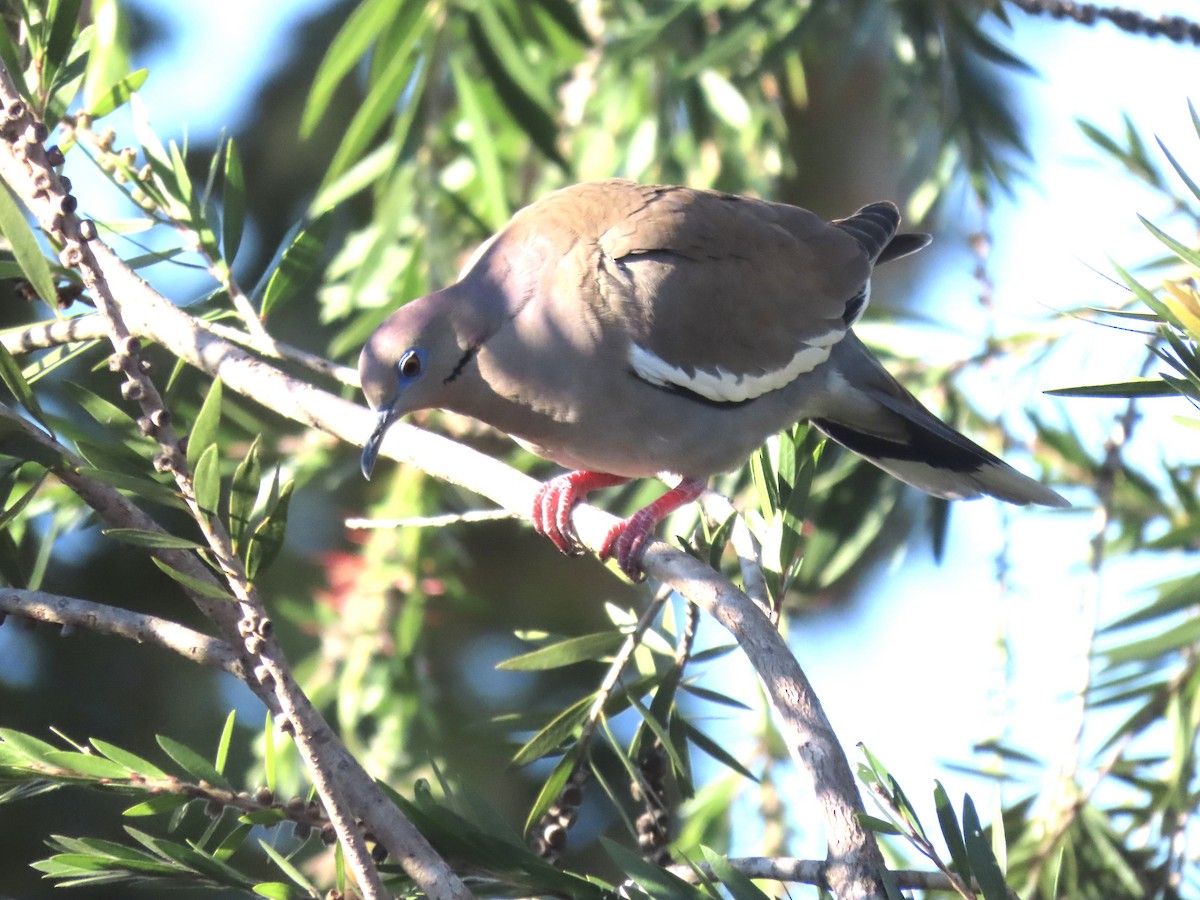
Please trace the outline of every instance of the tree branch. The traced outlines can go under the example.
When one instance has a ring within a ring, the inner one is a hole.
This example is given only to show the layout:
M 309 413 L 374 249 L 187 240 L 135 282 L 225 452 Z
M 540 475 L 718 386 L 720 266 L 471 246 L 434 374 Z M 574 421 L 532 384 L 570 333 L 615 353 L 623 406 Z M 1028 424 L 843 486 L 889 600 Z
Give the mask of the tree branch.
M 125 638 L 135 642 L 153 644 L 172 651 L 197 664 L 226 671 L 244 680 L 250 676 L 243 659 L 229 643 L 166 619 L 86 600 L 38 591 L 0 587 L 0 612 L 49 623 L 78 626 L 97 633 Z
M 830 850 L 828 878 L 837 895 L 843 898 L 885 896 L 878 874 L 885 866 L 875 838 L 860 825 L 854 815 L 864 810 L 852 770 L 813 689 L 781 635 L 751 599 L 713 569 L 659 540 L 647 545 L 642 568 L 715 617 L 736 638 L 766 686 L 794 762 L 812 778 L 824 816 Z M 197 326 L 189 315 L 161 297 L 100 243 L 93 249 L 106 276 L 122 299 L 125 320 L 137 334 L 159 343 L 197 368 L 222 379 L 224 385 L 281 415 L 360 447 L 377 418 L 371 412 L 292 377 Z M 482 495 L 528 519 L 539 483 L 493 459 L 447 439 L 402 422 L 391 426 L 379 455 L 416 466 L 431 475 Z M 572 520 L 583 543 L 597 551 L 616 519 L 592 506 L 576 506 Z
M 270 623 L 247 584 L 239 562 L 230 552 L 218 526 L 202 514 L 195 515 L 239 600 L 243 617 L 236 623 L 248 654 L 261 660 L 248 684 L 259 692 L 273 693 L 284 715 L 283 725 L 292 733 L 313 782 L 338 833 L 361 888 L 370 898 L 384 897 L 383 885 L 347 806 L 359 816 L 420 887 L 436 900 L 465 900 L 471 893 L 424 837 L 384 795 L 354 757 L 346 750 L 291 676 L 286 659 L 270 631 Z M 97 240 L 93 224 L 84 225 L 74 214 L 76 201 L 48 161 L 45 148 L 46 126 L 36 121 L 19 96 L 6 68 L 0 63 L 0 103 L 4 111 L 4 140 L 0 140 L 0 176 L 23 200 L 46 232 L 63 242 L 62 263 L 78 269 L 108 327 L 124 372 L 139 389 L 128 398 L 161 405 L 156 389 L 137 363 L 123 303 L 116 300 L 121 282 L 106 277 L 116 260 L 119 273 L 135 280 L 143 291 L 154 293 Z M 162 429 L 164 467 L 174 473 L 185 500 L 197 512 L 185 467 L 168 427 Z M 155 295 L 163 307 L 172 308 L 164 299 Z M 207 333 L 197 323 L 194 332 Z
M 864 811 L 852 770 L 813 689 L 781 635 L 751 599 L 716 571 L 660 541 L 651 542 L 644 553 L 643 569 L 715 617 L 734 636 L 763 680 L 794 762 L 811 777 L 823 812 L 829 849 L 825 878 L 842 900 L 886 896 L 881 877 L 885 864 L 874 836 L 861 827 L 854 814 Z M 227 387 L 290 419 L 359 446 L 375 425 L 373 413 L 291 377 L 218 336 L 159 295 L 98 240 L 83 241 L 65 191 L 37 187 L 31 165 L 55 187 L 58 181 L 37 144 L 19 159 L 12 143 L 0 140 L 0 173 L 35 213 L 48 233 L 62 232 L 79 256 L 63 252 L 69 264 L 83 267 L 90 288 L 118 298 L 122 323 L 134 334 L 158 342 L 185 361 L 222 380 Z M 464 885 L 405 818 L 387 801 L 283 669 L 271 672 L 274 692 L 295 729 L 316 784 L 333 777 L 360 816 L 424 889 L 435 899 L 469 897 Z M 379 455 L 418 466 L 431 475 L 468 488 L 527 518 L 539 484 L 505 465 L 448 440 L 400 422 L 389 431 Z M 573 511 L 573 523 L 584 544 L 598 550 L 615 518 L 594 508 L 582 505 Z M 0 99 L 11 114 L 19 100 L 6 72 L 0 68 Z M 266 641 L 265 660 L 284 665 L 273 641 Z

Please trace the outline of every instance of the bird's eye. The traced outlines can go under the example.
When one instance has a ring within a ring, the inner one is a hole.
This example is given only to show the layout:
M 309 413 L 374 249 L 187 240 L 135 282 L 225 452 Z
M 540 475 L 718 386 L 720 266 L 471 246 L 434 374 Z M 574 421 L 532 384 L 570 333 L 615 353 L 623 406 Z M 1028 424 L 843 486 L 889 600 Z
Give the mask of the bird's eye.
M 410 349 L 403 354 L 397 366 L 399 374 L 403 377 L 409 379 L 415 378 L 421 374 L 423 363 L 423 354 L 419 351 L 414 349 Z

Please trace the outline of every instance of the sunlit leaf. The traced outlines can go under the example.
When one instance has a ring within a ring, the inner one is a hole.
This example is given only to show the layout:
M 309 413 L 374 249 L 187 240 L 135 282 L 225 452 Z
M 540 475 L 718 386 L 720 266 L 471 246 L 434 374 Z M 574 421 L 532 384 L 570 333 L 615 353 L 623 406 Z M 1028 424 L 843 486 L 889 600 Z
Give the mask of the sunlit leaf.
M 130 97 L 144 84 L 148 75 L 148 70 L 140 69 L 123 77 L 99 96 L 88 111 L 88 115 L 93 119 L 98 119 L 109 114 L 129 101 Z
M 49 262 L 40 247 L 32 228 L 7 185 L 0 183 L 0 230 L 8 242 L 14 256 L 31 286 L 41 300 L 53 309 L 57 309 L 57 291 Z
M 143 530 L 132 528 L 111 528 L 102 530 L 102 534 L 129 544 L 158 549 L 179 549 L 188 550 L 199 549 L 204 546 L 195 541 L 179 537 L 168 533 Z
M 264 320 L 272 310 L 281 303 L 295 298 L 302 290 L 310 288 L 322 257 L 332 224 L 330 216 L 324 215 L 309 223 L 300 230 L 284 252 L 266 284 L 262 297 L 260 315 Z
M 617 631 L 606 631 L 570 638 L 497 663 L 496 668 L 503 671 L 538 671 L 558 668 L 583 661 L 598 660 L 616 651 L 626 639 Z
M 202 454 L 216 442 L 221 414 L 222 384 L 218 377 L 213 382 L 202 404 L 188 437 L 186 460 L 190 469 L 194 470 Z

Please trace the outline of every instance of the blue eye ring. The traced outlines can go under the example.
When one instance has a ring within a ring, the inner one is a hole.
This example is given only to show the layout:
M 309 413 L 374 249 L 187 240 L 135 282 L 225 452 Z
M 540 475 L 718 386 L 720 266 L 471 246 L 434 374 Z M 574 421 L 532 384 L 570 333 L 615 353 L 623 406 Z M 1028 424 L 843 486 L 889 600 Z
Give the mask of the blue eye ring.
M 402 354 L 396 366 L 397 373 L 401 382 L 411 382 L 420 377 L 423 372 L 426 358 L 426 352 L 418 348 L 414 348 L 406 351 Z

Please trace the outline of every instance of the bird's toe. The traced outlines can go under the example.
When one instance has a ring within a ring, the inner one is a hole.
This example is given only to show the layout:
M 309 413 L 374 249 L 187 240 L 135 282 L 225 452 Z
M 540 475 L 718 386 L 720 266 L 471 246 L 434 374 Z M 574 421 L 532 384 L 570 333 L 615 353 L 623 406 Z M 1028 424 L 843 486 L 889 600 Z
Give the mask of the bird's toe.
M 559 479 L 553 479 L 540 487 L 535 499 L 532 516 L 533 524 L 537 532 L 549 538 L 560 551 L 569 556 L 577 556 L 583 553 L 584 549 L 575 534 L 570 522 L 570 512 L 577 499 L 569 484 Z
M 615 559 L 622 572 L 634 583 L 638 583 L 646 579 L 641 567 L 641 561 L 644 547 L 652 526 L 648 527 L 636 517 L 619 522 L 610 529 L 601 548 L 599 555 L 602 560 Z

